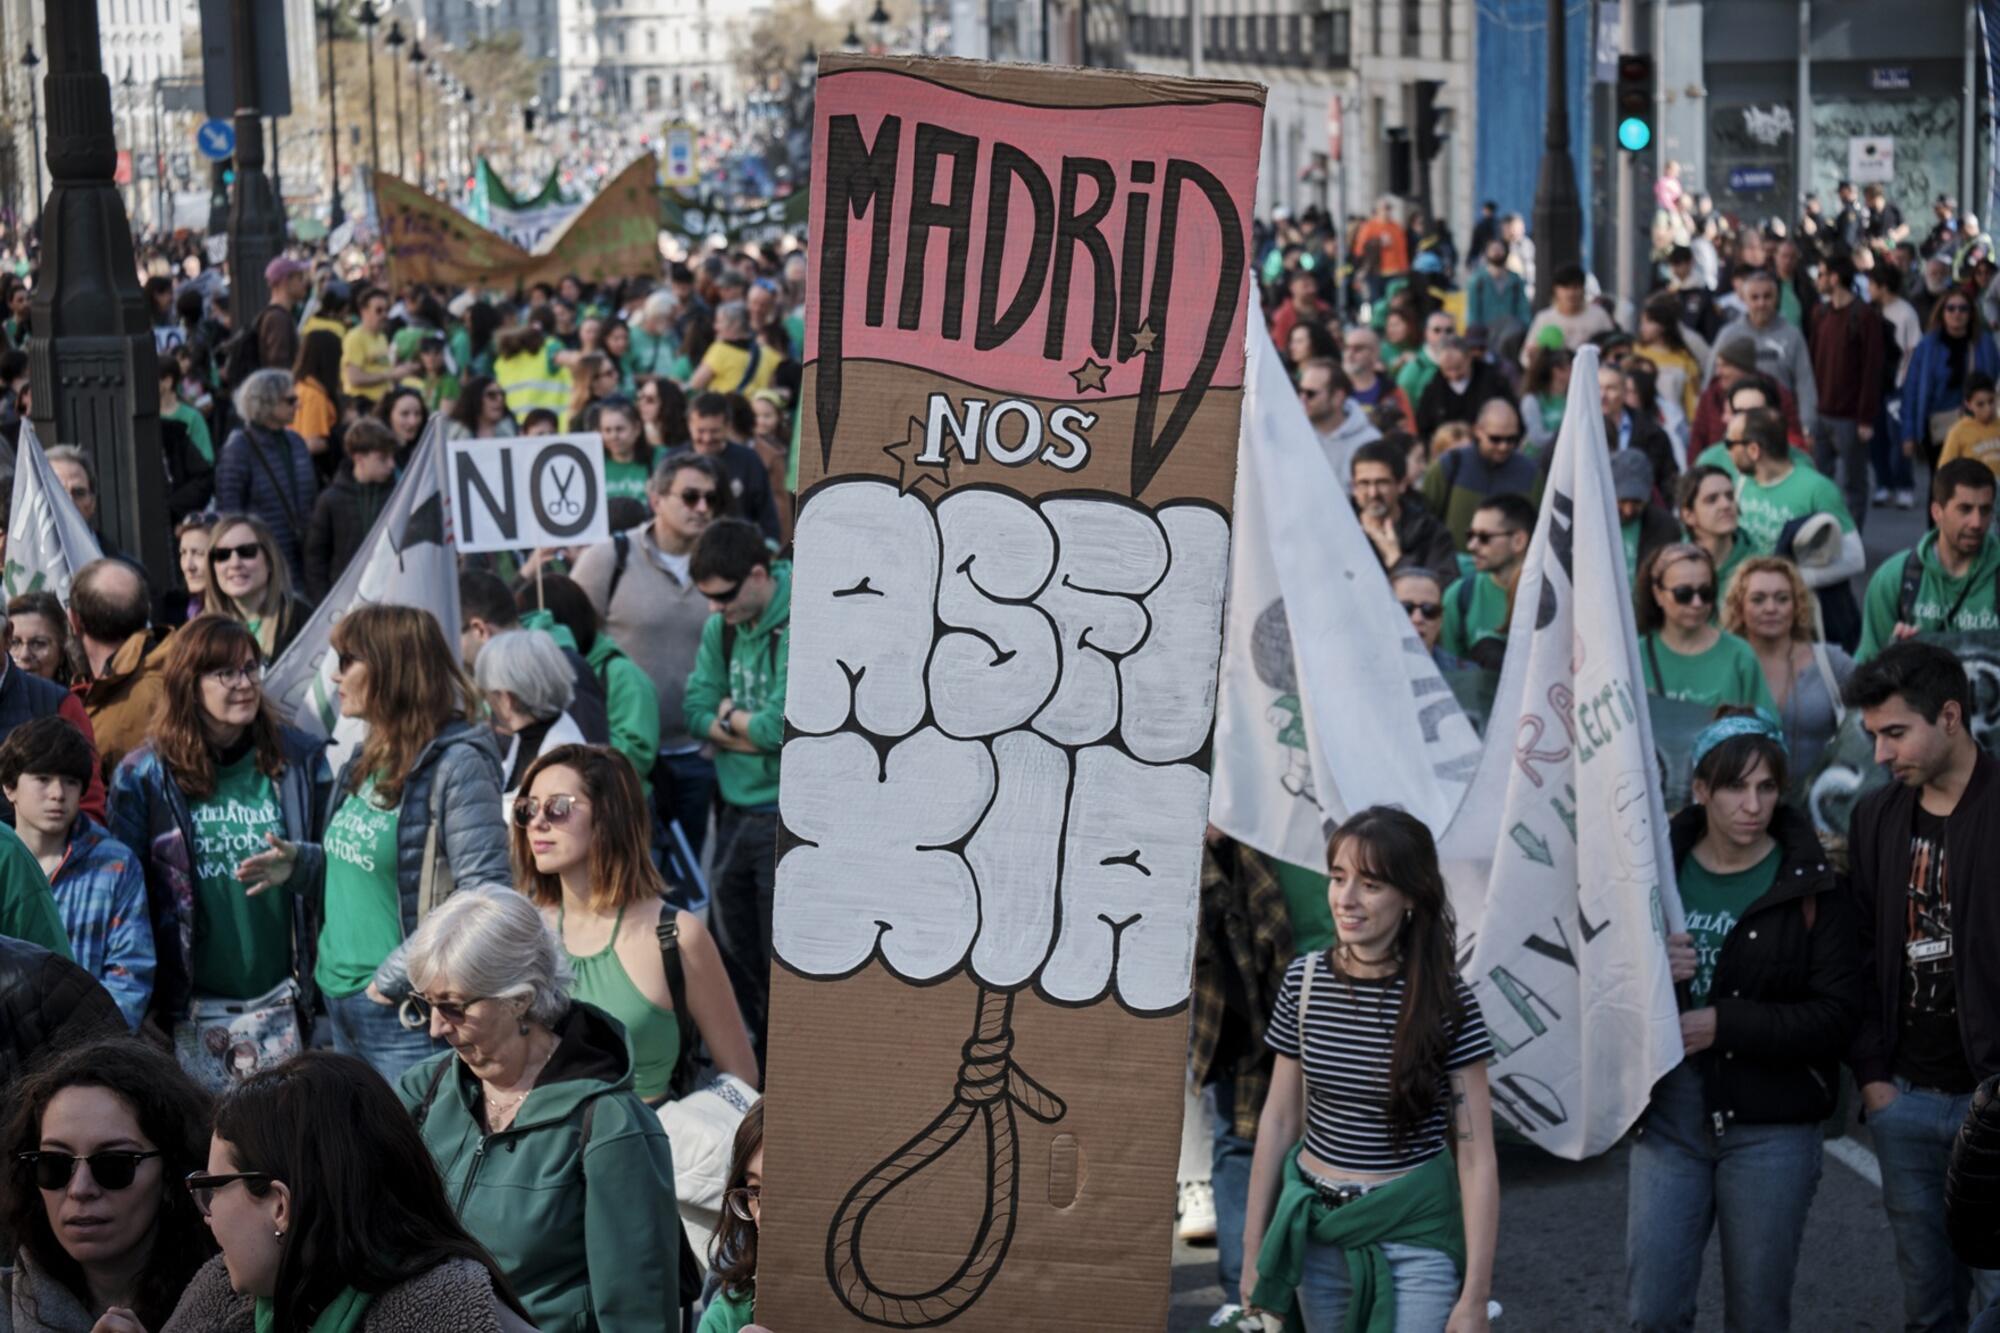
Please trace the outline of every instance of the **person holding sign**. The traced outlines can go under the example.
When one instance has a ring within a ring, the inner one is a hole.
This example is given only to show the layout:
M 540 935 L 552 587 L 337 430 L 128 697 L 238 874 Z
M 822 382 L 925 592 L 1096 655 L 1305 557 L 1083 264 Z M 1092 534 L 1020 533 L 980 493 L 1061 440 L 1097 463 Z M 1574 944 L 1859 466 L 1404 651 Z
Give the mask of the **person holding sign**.
M 1288 968 L 1265 1037 L 1277 1057 L 1256 1139 L 1244 1233 L 1243 1302 L 1252 1309 L 1281 1311 L 1296 1297 L 1308 1333 L 1360 1328 L 1484 1333 L 1497 1232 L 1499 1189 L 1486 1070 L 1494 1051 L 1477 1002 L 1455 969 L 1455 926 L 1431 833 L 1418 819 L 1392 807 L 1371 807 L 1351 817 L 1332 835 L 1329 894 L 1338 940 L 1332 949 L 1297 958 Z
M 1718 587 L 1713 557 L 1702 547 L 1688 542 L 1661 547 L 1641 563 L 1635 581 L 1635 611 L 1645 683 L 1649 693 L 1712 706 L 1748 706 L 1775 720 L 1779 714 L 1753 649 L 1739 637 L 1719 629 L 1711 622 L 1717 605 Z
M 1834 1110 L 1839 1060 L 1859 1025 L 1860 969 L 1846 880 L 1830 864 L 1807 816 L 1780 803 L 1789 765 L 1783 732 L 1764 717 L 1734 713 L 1704 728 L 1692 745 L 1694 803 L 1672 820 L 1672 847 L 1688 930 L 1667 939 L 1673 977 L 1681 991 L 1684 1061 L 1655 1086 L 1630 1159 L 1626 1266 L 1631 1327 L 1646 1333 L 1692 1329 L 1708 1232 L 1720 1223 L 1726 1325 L 1731 1328 L 1782 1330 L 1789 1327 L 1791 1294 L 1806 1218 L 1822 1168 L 1821 1121 Z

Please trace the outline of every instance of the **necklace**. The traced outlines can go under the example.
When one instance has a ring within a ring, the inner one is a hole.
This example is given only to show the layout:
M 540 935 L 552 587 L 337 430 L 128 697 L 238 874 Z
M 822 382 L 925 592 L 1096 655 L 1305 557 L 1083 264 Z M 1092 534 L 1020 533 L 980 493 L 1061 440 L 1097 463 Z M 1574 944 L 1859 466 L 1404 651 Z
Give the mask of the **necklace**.
M 507 1123 L 511 1123 L 513 1116 L 525 1099 L 534 1089 L 534 1081 L 553 1054 L 552 1048 L 524 1072 L 523 1078 L 527 1085 L 523 1090 L 509 1097 L 498 1096 L 482 1082 L 482 1095 L 485 1103 L 489 1125 L 495 1131 L 502 1127 L 501 1119 L 504 1114 Z

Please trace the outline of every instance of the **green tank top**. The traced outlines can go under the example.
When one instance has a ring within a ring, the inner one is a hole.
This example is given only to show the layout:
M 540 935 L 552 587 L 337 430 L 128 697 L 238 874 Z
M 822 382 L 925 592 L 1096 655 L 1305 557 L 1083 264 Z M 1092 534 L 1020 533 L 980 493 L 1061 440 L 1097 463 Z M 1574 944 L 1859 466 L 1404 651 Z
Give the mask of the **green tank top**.
M 612 1016 L 625 1028 L 634 1066 L 634 1089 L 643 1100 L 654 1101 L 667 1097 L 671 1077 L 679 1056 L 680 1040 L 677 1015 L 649 1000 L 633 982 L 615 951 L 624 912 L 621 906 L 614 923 L 611 939 L 601 951 L 583 958 L 566 951 L 574 976 L 573 998 L 592 1004 Z M 564 914 L 559 908 L 559 939 L 563 926 Z M 662 911 L 675 910 L 663 904 Z

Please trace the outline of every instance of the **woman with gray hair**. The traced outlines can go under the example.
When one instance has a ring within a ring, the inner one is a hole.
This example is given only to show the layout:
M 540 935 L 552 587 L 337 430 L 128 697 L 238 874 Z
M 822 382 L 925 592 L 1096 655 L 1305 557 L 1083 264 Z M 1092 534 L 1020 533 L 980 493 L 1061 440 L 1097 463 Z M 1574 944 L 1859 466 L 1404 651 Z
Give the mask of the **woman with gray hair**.
M 398 1088 L 435 1160 L 464 1228 L 495 1257 L 538 1328 L 621 1333 L 663 1333 L 677 1327 L 679 1218 L 668 1142 L 655 1113 L 632 1090 L 632 1059 L 623 1028 L 600 1009 L 570 998 L 571 972 L 562 950 L 536 907 L 509 887 L 461 890 L 428 915 L 409 942 L 407 962 L 416 1000 L 428 1010 L 431 1034 L 453 1048 L 405 1072 Z
M 290 372 L 268 368 L 251 373 L 237 391 L 234 402 L 241 423 L 230 435 L 217 459 L 214 504 L 219 513 L 254 513 L 270 530 L 290 569 L 292 587 L 304 587 L 303 542 L 317 497 L 318 485 L 312 456 L 304 438 L 288 427 L 297 407 L 297 392 Z
M 574 676 L 571 666 L 552 636 L 540 629 L 519 629 L 496 634 L 481 647 L 474 668 L 475 681 L 488 703 L 494 728 L 503 741 L 504 794 L 503 810 L 510 808 L 520 781 L 541 751 L 565 744 L 584 744 L 587 740 L 567 710 L 574 700 Z

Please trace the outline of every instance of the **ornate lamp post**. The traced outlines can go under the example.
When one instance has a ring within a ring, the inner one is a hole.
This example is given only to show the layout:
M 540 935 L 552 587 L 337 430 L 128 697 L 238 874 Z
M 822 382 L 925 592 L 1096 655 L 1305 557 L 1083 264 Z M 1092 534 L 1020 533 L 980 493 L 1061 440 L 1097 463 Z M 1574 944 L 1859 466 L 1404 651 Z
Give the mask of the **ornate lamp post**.
M 369 166 L 372 171 L 379 171 L 382 166 L 379 139 L 379 119 L 377 107 L 374 34 L 381 17 L 370 0 L 362 0 L 356 18 L 365 31 L 367 51 L 370 158 Z
M 1570 146 L 1567 106 L 1566 18 L 1562 0 L 1547 0 L 1547 99 L 1544 148 L 1533 207 L 1534 238 L 1536 247 L 1535 307 L 1543 308 L 1552 300 L 1553 276 L 1561 268 L 1581 259 L 1581 210 Z
M 27 80 L 34 184 L 34 216 L 39 219 L 43 202 L 42 169 L 42 156 L 40 137 L 39 103 L 36 70 L 42 62 L 30 41 L 26 46 L 20 62 L 27 72 Z
M 335 23 L 338 11 L 332 0 L 317 7 L 316 15 L 325 24 L 326 70 L 328 104 L 327 127 L 329 149 L 331 156 L 331 202 L 329 216 L 330 227 L 339 228 L 345 221 L 340 176 L 337 123 L 337 91 L 335 59 Z
M 424 80 L 427 72 L 425 63 L 426 57 L 420 41 L 412 41 L 409 58 L 413 89 L 412 96 L 415 125 L 416 152 L 415 157 L 415 178 L 419 188 L 429 193 L 426 178 L 429 174 L 424 142 L 424 122 L 423 105 L 425 98 Z
M 403 32 L 398 21 L 392 21 L 384 42 L 391 52 L 391 80 L 396 130 L 397 165 L 398 175 L 408 178 L 404 149 L 403 117 L 400 92 L 400 73 L 398 68 L 401 49 L 408 41 Z

